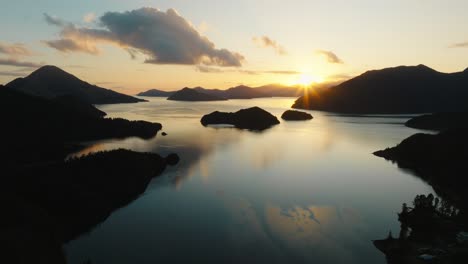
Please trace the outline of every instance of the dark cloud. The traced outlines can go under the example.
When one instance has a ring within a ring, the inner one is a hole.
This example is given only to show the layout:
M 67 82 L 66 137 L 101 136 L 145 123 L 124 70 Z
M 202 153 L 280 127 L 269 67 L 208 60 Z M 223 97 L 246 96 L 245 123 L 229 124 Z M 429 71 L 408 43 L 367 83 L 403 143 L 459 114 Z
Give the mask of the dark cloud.
M 4 59 L 0 58 L 0 65 L 10 66 L 19 67 L 37 68 L 42 66 L 45 64 L 41 64 L 32 62 L 19 61 L 15 59 Z
M 252 38 L 253 42 L 257 44 L 258 46 L 268 48 L 270 47 L 274 49 L 277 54 L 281 55 L 285 55 L 288 53 L 287 52 L 284 47 L 278 44 L 278 43 L 267 36 L 263 36 L 259 37 L 254 37 Z
M 63 52 L 79 51 L 94 54 L 98 53 L 97 43 L 111 43 L 127 50 L 134 59 L 137 52 L 146 56 L 145 63 L 165 64 L 209 65 L 224 66 L 240 66 L 244 58 L 241 54 L 224 49 L 217 49 L 209 39 L 203 36 L 184 18 L 173 9 L 169 9 L 165 12 L 151 8 L 143 8 L 125 12 L 109 12 L 100 17 L 99 22 L 100 28 L 96 29 L 76 26 L 45 14 L 46 23 L 61 27 L 60 40 L 46 41 L 49 46 Z
M 453 48 L 468 48 L 468 42 L 463 42 L 461 43 L 456 43 L 451 45 L 450 47 Z
M 329 63 L 339 64 L 343 64 L 344 63 L 334 52 L 325 50 L 317 50 L 316 52 L 317 54 L 325 56 L 325 57 Z
M 44 17 L 46 21 L 49 25 L 52 25 L 61 27 L 71 24 L 66 22 L 62 20 L 51 16 L 45 13 L 44 12 Z
M 24 46 L 25 45 L 20 43 L 8 44 L 4 43 L 0 43 L 0 53 L 5 54 L 9 56 L 15 57 L 20 56 L 28 56 L 32 55 L 32 52 Z

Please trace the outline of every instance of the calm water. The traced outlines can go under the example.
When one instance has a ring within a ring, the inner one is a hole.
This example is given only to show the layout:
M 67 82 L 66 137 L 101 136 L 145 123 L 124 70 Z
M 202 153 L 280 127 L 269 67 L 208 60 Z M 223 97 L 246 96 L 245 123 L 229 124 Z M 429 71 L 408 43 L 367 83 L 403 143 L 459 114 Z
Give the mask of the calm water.
M 175 102 L 156 97 L 148 103 L 100 106 L 109 116 L 160 122 L 168 136 L 144 140 L 135 138 L 94 142 L 82 153 L 122 147 L 138 151 L 148 151 L 164 154 L 175 152 L 181 156 L 181 162 L 151 182 L 145 194 L 129 205 L 115 212 L 101 225 L 66 246 L 66 253 L 71 264 L 80 264 L 90 259 L 93 264 L 117 263 L 385 263 L 384 256 L 372 246 L 371 240 L 385 238 L 390 229 L 397 235 L 399 230 L 396 213 L 400 210 L 402 203 L 411 201 L 416 194 L 429 193 L 433 190 L 425 183 L 384 160 L 373 156 L 372 152 L 395 144 L 417 131 L 403 126 L 408 117 L 347 117 L 312 111 L 313 120 L 302 122 L 284 122 L 262 133 L 257 133 L 229 128 L 203 127 L 199 121 L 202 115 L 216 110 L 233 111 L 252 106 L 259 106 L 279 117 L 294 102 L 293 98 L 275 98 L 218 102 Z

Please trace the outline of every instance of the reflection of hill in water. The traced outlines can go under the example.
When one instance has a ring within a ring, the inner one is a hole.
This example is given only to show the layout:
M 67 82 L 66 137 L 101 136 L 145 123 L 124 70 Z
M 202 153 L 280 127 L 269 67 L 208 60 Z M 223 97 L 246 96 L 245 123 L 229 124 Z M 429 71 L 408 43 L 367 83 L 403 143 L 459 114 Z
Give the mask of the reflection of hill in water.
M 170 182 L 177 186 L 181 184 L 182 180 L 194 174 L 196 169 L 201 169 L 204 175 L 208 175 L 207 171 L 208 166 L 202 165 L 209 163 L 209 155 L 217 148 L 221 149 L 227 145 L 232 144 L 240 139 L 240 134 L 235 131 L 227 130 L 219 130 L 210 128 L 201 133 L 197 132 L 198 129 L 177 131 L 170 132 L 168 136 L 164 137 L 158 136 L 148 140 L 145 140 L 137 138 L 119 139 L 90 142 L 88 147 L 69 156 L 80 156 L 99 151 L 123 148 L 133 150 L 139 152 L 151 152 L 163 154 L 163 156 L 172 153 L 178 153 L 180 160 L 176 170 L 170 170 Z M 197 168 L 199 162 L 201 166 Z

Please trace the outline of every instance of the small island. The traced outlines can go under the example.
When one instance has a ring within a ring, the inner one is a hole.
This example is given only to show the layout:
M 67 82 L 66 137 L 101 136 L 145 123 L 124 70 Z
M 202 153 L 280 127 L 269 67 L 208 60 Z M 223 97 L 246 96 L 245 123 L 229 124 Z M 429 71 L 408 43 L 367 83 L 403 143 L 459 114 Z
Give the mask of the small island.
M 300 111 L 292 110 L 287 110 L 282 114 L 281 118 L 285 120 L 292 121 L 310 120 L 313 119 L 312 115 L 308 113 Z
M 266 111 L 258 107 L 254 107 L 246 109 L 242 109 L 234 113 L 221 112 L 217 111 L 203 116 L 201 120 L 202 125 L 204 126 L 216 124 L 229 124 L 241 129 L 255 130 L 259 131 L 264 130 L 280 123 L 278 119 L 273 115 Z

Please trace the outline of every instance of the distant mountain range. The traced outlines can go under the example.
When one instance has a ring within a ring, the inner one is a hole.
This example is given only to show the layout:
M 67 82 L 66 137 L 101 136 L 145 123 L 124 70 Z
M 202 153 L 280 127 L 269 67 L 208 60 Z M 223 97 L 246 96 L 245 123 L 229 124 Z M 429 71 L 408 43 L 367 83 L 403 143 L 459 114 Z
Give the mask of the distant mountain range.
M 219 100 L 232 99 L 247 99 L 269 97 L 296 97 L 303 94 L 303 88 L 298 86 L 288 86 L 277 84 L 268 85 L 257 87 L 252 87 L 241 85 L 224 90 L 218 89 L 210 89 L 199 87 L 190 88 L 186 87 L 178 91 L 164 91 L 156 89 L 153 89 L 137 94 L 138 96 L 159 97 L 170 97 L 177 92 L 184 90 L 187 96 L 187 89 L 199 92 L 197 93 L 191 93 L 198 95 L 198 93 L 214 96 Z M 186 97 L 183 96 L 184 100 L 193 101 L 203 101 L 201 96 L 197 96 L 198 100 L 190 100 Z M 173 98 L 169 100 L 178 100 Z M 211 96 L 206 98 L 212 98 Z
M 168 97 L 175 93 L 175 91 L 165 91 L 157 89 L 149 89 L 151 90 L 146 90 L 148 91 L 138 93 L 137 96 L 155 97 Z
M 167 100 L 180 101 L 220 101 L 227 100 L 226 98 L 220 97 L 212 94 L 201 92 L 197 90 L 188 88 L 183 88 L 183 89 L 174 93 L 169 97 L 168 96 Z
M 370 71 L 328 89 L 317 89 L 297 99 L 292 107 L 296 108 L 345 113 L 368 114 L 390 114 L 443 112 L 468 110 L 468 69 L 462 72 L 450 73 L 444 73 L 438 72 L 424 65 L 416 66 L 402 66 Z
M 7 84 L 5 87 L 31 95 L 42 97 L 47 99 L 51 99 L 64 96 L 71 97 L 86 103 L 93 104 L 135 103 L 145 101 L 141 99 L 123 94 L 107 89 L 96 86 L 83 81 L 71 74 L 66 72 L 59 68 L 54 66 L 43 66 L 32 73 L 28 76 L 23 78 L 18 78 Z

